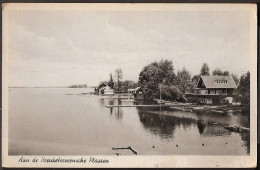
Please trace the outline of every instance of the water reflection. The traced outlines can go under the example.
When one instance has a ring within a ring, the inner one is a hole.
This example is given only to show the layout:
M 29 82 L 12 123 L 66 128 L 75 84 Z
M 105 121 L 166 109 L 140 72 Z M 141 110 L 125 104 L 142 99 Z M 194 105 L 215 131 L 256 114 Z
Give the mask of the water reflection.
M 150 114 L 143 111 L 138 111 L 139 118 L 141 123 L 143 124 L 145 129 L 148 130 L 154 134 L 158 134 L 161 138 L 173 138 L 173 133 L 176 126 L 177 125 L 176 122 L 170 119 L 166 119 L 165 116 L 158 115 L 154 114 Z
M 246 146 L 247 154 L 250 154 L 250 132 L 242 132 L 244 133 L 240 133 L 241 139 L 243 142 L 244 140 L 244 146 Z
M 122 99 L 119 99 L 118 97 L 117 101 L 118 105 L 121 105 L 122 103 Z
M 200 134 L 204 133 L 204 132 L 206 128 L 206 124 L 205 124 L 200 121 L 198 121 L 197 124 L 198 129 Z
M 100 105 L 103 107 L 107 105 L 122 105 L 122 99 L 118 98 L 103 96 L 101 96 L 101 98 L 99 100 Z M 109 111 L 110 115 L 114 114 L 114 116 L 117 120 L 121 120 L 123 117 L 123 109 L 118 107 L 114 107 L 116 108 L 109 108 Z
M 112 117 L 113 117 L 117 120 L 121 121 L 123 117 L 123 111 L 126 111 L 126 117 L 128 117 L 131 112 L 137 112 L 138 117 L 141 124 L 144 129 L 149 133 L 158 137 L 162 140 L 172 141 L 177 140 L 190 133 L 197 134 L 205 139 L 209 141 L 214 141 L 216 137 L 235 138 L 231 135 L 234 133 L 224 128 L 224 126 L 238 126 L 249 127 L 250 125 L 249 113 L 239 112 L 232 112 L 216 113 L 207 111 L 203 112 L 189 112 L 174 110 L 168 108 L 162 107 L 139 107 L 134 109 L 126 107 L 119 108 L 118 107 L 108 109 L 108 111 Z M 145 104 L 140 102 L 129 103 L 119 98 L 102 98 L 99 100 L 101 106 L 110 105 L 133 105 Z M 249 132 L 240 132 L 235 134 L 241 137 L 242 146 L 246 151 L 248 155 L 250 152 L 250 136 Z
M 133 105 L 130 99 L 119 99 L 117 97 L 86 95 L 83 97 L 79 95 L 59 95 L 62 94 L 80 94 L 79 89 L 38 89 L 13 89 L 9 97 L 10 104 L 8 122 L 9 128 L 8 153 L 12 155 L 113 155 L 115 154 L 111 149 L 112 146 L 133 146 L 141 155 L 244 155 L 250 153 L 250 136 L 249 132 L 238 133 L 229 131 L 223 128 L 225 126 L 237 126 L 250 127 L 249 112 L 228 112 L 224 113 L 202 112 L 186 112 L 178 110 L 151 108 L 144 108 L 126 107 L 109 109 L 104 106 L 109 105 Z M 27 100 L 23 99 L 25 95 Z M 205 146 L 201 146 L 204 142 Z
M 115 110 L 115 117 L 119 120 L 121 120 L 123 116 L 123 114 L 122 109 L 118 107 L 118 108 L 113 109 Z
M 143 125 L 144 128 L 154 134 L 158 135 L 163 139 L 173 138 L 176 127 L 178 127 L 182 126 L 184 130 L 188 129 L 190 126 L 195 124 L 197 122 L 191 119 L 183 119 L 170 116 L 163 115 L 159 114 L 154 114 L 146 111 L 140 110 L 138 110 L 138 113 L 140 121 Z
M 114 107 L 115 113 L 115 117 L 119 120 L 121 120 L 123 116 L 123 110 L 122 112 L 123 109 L 119 107 L 115 108 Z M 122 105 L 122 99 L 118 98 L 117 100 L 116 98 L 117 104 L 118 105 Z
M 114 99 L 108 99 L 108 104 L 110 105 L 114 105 Z
M 104 98 L 100 98 L 99 101 L 99 103 L 102 105 L 100 106 L 105 106 L 105 99 Z
M 158 134 L 162 138 L 173 138 L 176 128 L 182 128 L 186 131 L 193 126 L 196 126 L 199 134 L 206 137 L 226 136 L 230 136 L 233 132 L 230 131 L 224 128 L 224 125 L 230 125 L 234 124 L 242 126 L 246 122 L 248 122 L 248 119 L 244 119 L 249 115 L 239 114 L 234 115 L 229 113 L 223 114 L 196 113 L 192 113 L 180 112 L 180 114 L 176 113 L 177 112 L 171 113 L 163 111 L 147 111 L 147 109 L 138 109 L 138 113 L 140 121 L 143 125 L 144 128 L 154 134 Z M 246 145 L 249 146 L 249 134 L 240 133 L 242 140 L 246 142 Z M 151 110 L 155 110 L 153 109 L 149 108 Z

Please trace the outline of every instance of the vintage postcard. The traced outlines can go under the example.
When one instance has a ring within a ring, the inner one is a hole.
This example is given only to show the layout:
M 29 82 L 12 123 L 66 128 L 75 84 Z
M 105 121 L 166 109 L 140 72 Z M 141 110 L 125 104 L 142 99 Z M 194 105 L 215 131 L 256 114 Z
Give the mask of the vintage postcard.
M 256 5 L 252 4 L 88 4 L 8 3 L 2 5 L 3 21 L 3 51 L 2 58 L 3 96 L 2 167 L 8 167 L 255 167 L 257 152 L 257 15 Z

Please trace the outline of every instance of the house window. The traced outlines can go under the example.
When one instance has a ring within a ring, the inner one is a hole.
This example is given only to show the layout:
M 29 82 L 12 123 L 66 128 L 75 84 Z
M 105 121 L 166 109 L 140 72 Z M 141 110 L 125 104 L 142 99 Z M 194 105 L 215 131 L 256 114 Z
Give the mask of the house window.
M 216 90 L 216 94 L 218 95 L 222 94 L 222 90 Z
M 227 80 L 216 80 L 215 83 L 220 84 L 218 83 L 224 84 L 222 83 L 227 83 Z

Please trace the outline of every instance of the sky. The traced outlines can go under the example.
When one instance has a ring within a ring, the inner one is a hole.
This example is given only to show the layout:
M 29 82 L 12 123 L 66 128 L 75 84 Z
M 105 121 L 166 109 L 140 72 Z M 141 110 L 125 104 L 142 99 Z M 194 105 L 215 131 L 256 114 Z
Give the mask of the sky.
M 116 68 L 121 68 L 123 72 L 123 80 L 138 80 L 138 76 L 143 67 L 154 61 L 159 61 L 163 59 L 167 59 L 173 62 L 175 73 L 184 67 L 193 75 L 199 74 L 201 66 L 205 61 L 209 66 L 211 72 L 217 68 L 228 71 L 240 76 L 249 70 L 250 41 L 249 12 L 237 10 L 230 11 L 226 10 L 222 11 L 216 10 L 201 11 L 195 10 L 147 10 L 129 11 L 125 10 L 109 11 L 82 10 L 78 11 L 72 10 L 22 10 L 13 10 L 8 13 L 8 77 L 9 86 L 66 86 L 74 84 L 87 84 L 90 86 L 97 85 L 101 81 L 109 79 L 109 74 L 114 72 Z

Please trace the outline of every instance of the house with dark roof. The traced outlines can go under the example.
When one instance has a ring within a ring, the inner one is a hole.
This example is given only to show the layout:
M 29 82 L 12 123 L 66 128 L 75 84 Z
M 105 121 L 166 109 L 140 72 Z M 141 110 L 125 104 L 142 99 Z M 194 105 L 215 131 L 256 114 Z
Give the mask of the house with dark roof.
M 231 103 L 234 95 L 234 91 L 237 87 L 237 86 L 232 77 L 233 76 L 201 76 L 196 86 L 195 93 L 193 94 L 188 94 L 194 96 L 195 96 L 199 98 L 200 103 L 207 104 L 219 104 L 223 102 L 225 100 Z
M 95 91 L 97 91 L 97 94 L 102 95 L 114 95 L 114 91 L 110 86 L 109 88 L 108 84 L 103 82 L 104 83 L 99 83 L 101 84 L 97 87 Z
M 143 94 L 143 89 L 140 87 L 138 87 L 132 91 L 132 93 L 134 96 L 136 100 L 143 100 L 144 99 Z

